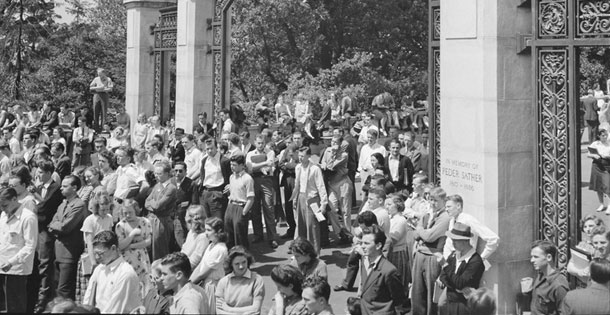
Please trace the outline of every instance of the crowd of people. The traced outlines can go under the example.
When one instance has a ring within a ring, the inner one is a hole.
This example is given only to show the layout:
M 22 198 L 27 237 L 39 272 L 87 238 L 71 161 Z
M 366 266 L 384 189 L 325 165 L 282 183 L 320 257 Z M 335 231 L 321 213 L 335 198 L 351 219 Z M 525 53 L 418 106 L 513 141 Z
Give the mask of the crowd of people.
M 4 138 L 0 140 L 0 310 L 11 312 L 73 312 L 187 314 L 260 314 L 266 291 L 275 291 L 269 314 L 334 314 L 329 302 L 331 291 L 358 291 L 346 301 L 349 314 L 444 314 L 493 314 L 496 309 L 492 291 L 479 287 L 484 272 L 491 267 L 489 260 L 500 244 L 498 235 L 464 210 L 464 200 L 431 183 L 427 175 L 426 144 L 418 142 L 414 133 L 400 124 L 387 127 L 389 139 L 381 145 L 378 136 L 385 126 L 370 113 L 362 111 L 357 122 L 345 124 L 343 114 L 309 126 L 306 119 L 293 118 L 289 109 L 283 109 L 277 115 L 291 118 L 292 131 L 264 129 L 251 141 L 249 131 L 240 131 L 229 110 L 222 110 L 217 124 L 209 123 L 203 113 L 190 134 L 182 128 L 163 128 L 158 117 L 140 114 L 134 127 L 123 109 L 119 109 L 115 124 L 111 129 L 103 111 L 96 124 L 86 106 L 76 115 L 63 106 L 57 111 L 46 103 L 40 110 L 33 107 L 25 114 L 19 106 L 1 109 L 0 117 Z M 581 291 L 568 292 L 566 278 L 555 268 L 557 250 L 553 244 L 542 240 L 532 245 L 531 260 L 537 273 L 531 293 L 532 314 L 558 314 L 563 308 L 577 315 L 579 307 L 593 307 L 580 301 Z M 593 237 L 592 219 L 584 222 L 583 229 L 592 235 L 582 245 L 595 258 L 589 267 L 571 266 L 571 272 L 590 279 L 591 289 L 609 288 L 610 264 L 606 259 L 608 233 L 598 232 L 603 239 Z M 291 263 L 274 266 L 270 275 L 277 288 L 266 288 L 261 275 L 250 269 L 254 261 L 250 248 L 263 245 L 275 251 L 282 239 L 290 241 Z M 343 281 L 330 286 L 326 263 L 318 256 L 322 248 L 332 243 L 350 245 Z M 355 183 L 362 181 L 363 203 L 357 205 Z M 279 235 L 276 225 L 287 224 L 287 233 Z M 356 290 L 355 282 L 359 272 L 361 281 Z M 250 221 L 254 235 L 248 235 Z

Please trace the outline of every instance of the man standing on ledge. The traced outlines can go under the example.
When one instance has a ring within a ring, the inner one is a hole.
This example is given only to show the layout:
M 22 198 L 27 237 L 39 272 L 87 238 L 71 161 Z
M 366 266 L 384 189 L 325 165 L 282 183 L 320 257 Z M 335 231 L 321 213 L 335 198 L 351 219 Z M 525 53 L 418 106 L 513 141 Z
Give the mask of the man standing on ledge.
M 105 70 L 101 68 L 98 68 L 97 71 L 98 76 L 91 82 L 90 86 L 90 90 L 94 95 L 93 101 L 94 129 L 99 131 L 104 124 L 106 120 L 107 109 L 109 102 L 109 94 L 113 88 L 113 83 L 107 75 Z

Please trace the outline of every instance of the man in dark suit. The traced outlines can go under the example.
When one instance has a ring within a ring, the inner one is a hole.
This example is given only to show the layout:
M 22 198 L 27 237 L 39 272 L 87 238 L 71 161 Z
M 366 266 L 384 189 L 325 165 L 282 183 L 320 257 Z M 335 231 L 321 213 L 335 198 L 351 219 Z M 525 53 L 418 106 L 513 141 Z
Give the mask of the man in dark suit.
M 51 146 L 51 150 L 52 160 L 55 166 L 55 170 L 59 176 L 62 180 L 68 175 L 70 174 L 71 170 L 71 160 L 65 153 L 65 148 L 63 144 L 58 141 Z
M 361 268 L 361 275 L 362 283 L 360 291 L 362 314 L 369 315 L 390 315 L 403 313 L 402 307 L 405 301 L 404 290 L 396 268 L 382 255 L 382 251 L 387 238 L 382 229 L 376 225 L 364 228 L 361 247 L 365 257 L 363 261 L 363 268 Z
M 174 251 L 179 249 L 176 243 L 174 235 L 173 220 L 175 213 L 177 189 L 175 185 L 171 182 L 171 177 L 170 173 L 172 169 L 170 163 L 162 160 L 156 164 L 154 168 L 154 172 L 158 182 L 153 188 L 152 193 L 146 198 L 145 207 L 149 212 L 149 218 L 152 224 L 152 259 L 157 260 Z
M 227 195 L 224 194 L 225 188 L 229 183 L 231 173 L 230 161 L 219 152 L 217 146 L 216 138 L 208 138 L 205 143 L 206 156 L 202 159 L 200 175 L 201 181 L 200 180 L 199 190 L 201 193 L 200 202 L 204 209 L 207 217 L 217 217 L 224 220 L 225 211 L 228 200 Z
M 485 269 L 483 261 L 481 257 L 471 245 L 470 240 L 473 236 L 470 227 L 457 221 L 451 231 L 446 232 L 447 237 L 451 239 L 456 250 L 448 257 L 447 261 L 441 258 L 443 254 L 436 254 L 441 260 L 442 270 L 438 282 L 438 287 L 447 288 L 446 294 L 447 298 L 446 304 L 440 307 L 440 314 L 461 315 L 469 315 L 471 312 L 467 305 L 467 301 L 464 294 L 471 289 L 477 289 Z
M 48 227 L 48 231 L 56 237 L 55 244 L 55 252 L 56 260 L 55 262 L 58 286 L 57 289 L 57 295 L 63 298 L 75 299 L 77 269 L 78 261 L 84 250 L 84 242 L 82 233 L 80 230 L 85 219 L 89 213 L 84 202 L 78 197 L 77 192 L 81 187 L 81 183 L 79 178 L 69 174 L 62 182 L 61 187 L 61 192 L 65 199 L 59 207 L 51 222 Z
M 42 312 L 45 308 L 47 302 L 52 298 L 53 269 L 53 264 L 55 260 L 54 243 L 54 236 L 48 232 L 48 226 L 52 219 L 56 213 L 59 206 L 62 202 L 63 196 L 60 190 L 60 184 L 52 181 L 52 175 L 55 170 L 53 163 L 50 161 L 41 161 L 38 165 L 36 172 L 36 180 L 42 184 L 31 190 L 38 202 L 36 206 L 36 213 L 38 217 L 38 235 L 37 254 L 34 265 L 39 267 L 32 272 L 38 276 L 37 281 L 31 281 L 33 288 L 28 289 L 38 291 L 38 301 L 36 307 L 37 311 Z
M 584 110 L 584 119 L 589 129 L 589 144 L 596 140 L 597 130 L 599 123 L 597 100 L 594 96 L 594 92 L 590 89 L 587 94 L 585 98 L 581 99 L 581 106 Z
M 174 134 L 174 138 L 168 145 L 168 156 L 173 163 L 185 160 L 185 150 L 180 140 L 184 137 L 185 133 L 184 128 L 176 128 Z
M 171 182 L 177 187 L 176 200 L 176 218 L 180 224 L 180 230 L 176 225 L 174 234 L 176 239 L 177 245 L 181 247 L 184 244 L 188 230 L 185 220 L 185 217 L 187 209 L 191 203 L 193 191 L 193 181 L 186 176 L 187 168 L 186 164 L 181 161 L 176 161 L 174 167 L 174 176 Z
M 384 166 L 386 174 L 390 174 L 392 183 L 394 186 L 397 192 L 401 192 L 406 193 L 407 196 L 413 191 L 412 180 L 414 173 L 414 167 L 411 161 L 408 157 L 404 156 L 399 153 L 401 146 L 397 138 L 390 141 L 390 153 Z
M 562 315 L 595 315 L 610 314 L 610 261 L 600 258 L 595 258 L 590 265 L 590 271 L 591 281 L 588 287 L 584 289 L 579 289 L 568 292 L 564 298 L 562 304 Z

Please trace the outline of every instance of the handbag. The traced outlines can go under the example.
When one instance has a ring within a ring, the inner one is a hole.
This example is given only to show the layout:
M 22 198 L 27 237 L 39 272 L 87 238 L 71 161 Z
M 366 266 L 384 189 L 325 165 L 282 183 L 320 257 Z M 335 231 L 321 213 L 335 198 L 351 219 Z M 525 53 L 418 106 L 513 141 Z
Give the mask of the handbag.
M 87 253 L 83 253 L 80 257 L 81 266 L 82 270 L 82 274 L 86 276 L 91 276 L 93 271 L 93 266 L 89 257 L 89 254 Z

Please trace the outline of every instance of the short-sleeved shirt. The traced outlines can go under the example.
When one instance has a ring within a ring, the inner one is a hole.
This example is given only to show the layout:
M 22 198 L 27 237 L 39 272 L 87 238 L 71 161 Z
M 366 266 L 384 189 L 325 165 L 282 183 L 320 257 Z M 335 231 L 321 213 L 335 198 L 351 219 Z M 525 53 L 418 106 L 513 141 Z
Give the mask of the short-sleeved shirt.
M 92 236 L 94 236 L 100 232 L 105 231 L 111 231 L 113 224 L 113 217 L 109 214 L 104 215 L 106 216 L 101 216 L 93 214 L 90 214 L 84 221 L 82 226 L 81 231 L 84 232 L 92 233 Z
M 569 290 L 569 285 L 564 275 L 557 271 L 555 271 L 550 274 L 545 276 L 540 273 L 536 278 L 534 284 L 534 288 L 532 293 L 531 308 L 532 315 L 553 315 L 557 314 L 564 297 Z
M 219 281 L 216 288 L 216 298 L 217 302 L 224 302 L 231 307 L 244 307 L 253 305 L 254 300 L 258 298 L 262 301 L 264 298 L 265 292 L 263 278 L 255 272 L 248 270 L 243 276 L 239 277 L 232 273 L 228 274 Z
M 255 197 L 254 186 L 254 182 L 252 177 L 244 171 L 239 174 L 232 174 L 230 177 L 230 194 L 229 199 L 235 201 L 242 202 L 246 202 L 248 197 Z

